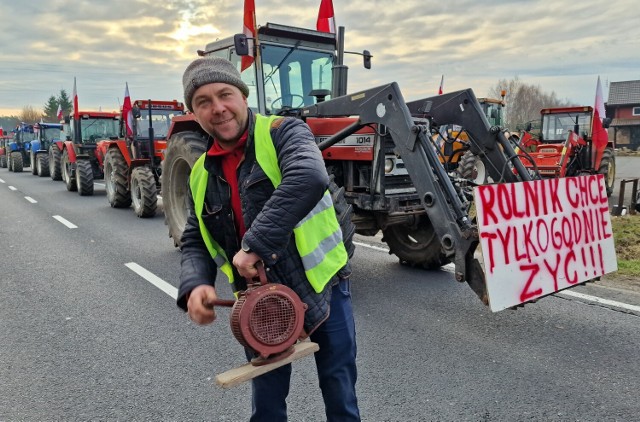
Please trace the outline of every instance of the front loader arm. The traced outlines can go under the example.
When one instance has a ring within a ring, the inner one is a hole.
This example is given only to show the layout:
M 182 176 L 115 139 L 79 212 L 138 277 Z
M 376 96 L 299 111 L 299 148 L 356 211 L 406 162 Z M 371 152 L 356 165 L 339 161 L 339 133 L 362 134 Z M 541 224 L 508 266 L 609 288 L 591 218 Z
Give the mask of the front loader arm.
M 441 242 L 444 254 L 452 256 L 455 267 L 455 276 L 458 281 L 467 281 L 472 288 L 484 303 L 488 304 L 487 292 L 482 268 L 473 257 L 478 241 L 477 229 L 468 216 L 466 207 L 439 160 L 429 138 L 430 132 L 428 123 L 416 125 L 413 117 L 403 98 L 398 85 L 395 83 L 340 97 L 305 108 L 300 111 L 302 117 L 325 117 L 358 116 L 358 121 L 322 143 L 319 147 L 326 148 L 366 125 L 372 124 L 383 125 L 390 134 L 395 145 L 395 151 L 402 159 L 409 174 L 423 206 Z
M 469 135 L 470 151 L 481 159 L 491 179 L 496 182 L 515 182 L 521 180 L 531 180 L 529 174 L 499 126 L 491 127 L 472 89 L 466 89 L 410 102 L 406 104 L 413 117 L 429 118 L 437 125 L 453 124 L 461 126 Z M 514 167 L 518 175 L 514 174 L 508 166 L 508 161 Z

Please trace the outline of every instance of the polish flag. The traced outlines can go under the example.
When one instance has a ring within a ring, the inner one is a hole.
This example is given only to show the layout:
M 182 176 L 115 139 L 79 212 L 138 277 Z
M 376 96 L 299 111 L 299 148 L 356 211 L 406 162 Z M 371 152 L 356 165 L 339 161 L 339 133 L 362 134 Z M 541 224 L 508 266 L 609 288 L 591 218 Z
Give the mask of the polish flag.
M 317 30 L 323 32 L 336 33 L 336 29 L 335 16 L 333 7 L 332 0 L 321 0 L 318 16 L 317 23 Z
M 241 72 L 251 66 L 254 61 L 254 44 L 256 36 L 255 0 L 245 0 L 244 5 L 243 34 L 248 38 L 253 38 L 248 40 L 249 51 L 249 55 L 241 57 Z
M 440 84 L 438 92 L 438 95 L 442 95 L 443 93 L 443 87 L 444 75 L 442 75 Z
M 79 113 L 78 98 L 76 84 L 76 79 L 74 76 L 73 96 L 73 102 L 74 120 L 79 120 Z
M 608 145 L 608 136 L 607 129 L 603 128 L 602 121 L 605 116 L 606 118 L 601 81 L 598 75 L 595 100 L 593 122 L 592 138 L 594 158 L 594 164 L 600 162 L 604 148 Z
M 63 118 L 63 112 L 61 108 L 61 107 L 60 103 L 58 106 L 57 113 L 56 115 L 59 120 L 62 120 Z
M 125 83 L 125 88 L 124 101 L 122 109 L 122 116 L 123 116 L 126 128 L 126 136 L 132 136 L 133 134 L 132 125 L 133 121 L 132 108 L 128 87 L 128 83 Z
M 0 137 L 4 135 L 3 130 L 3 129 L 0 125 Z

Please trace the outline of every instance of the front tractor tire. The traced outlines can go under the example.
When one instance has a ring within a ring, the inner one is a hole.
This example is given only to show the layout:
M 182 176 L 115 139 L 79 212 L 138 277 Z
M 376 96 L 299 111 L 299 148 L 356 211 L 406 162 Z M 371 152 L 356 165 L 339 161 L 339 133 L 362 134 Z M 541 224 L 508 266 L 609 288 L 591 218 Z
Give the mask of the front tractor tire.
M 161 179 L 162 195 L 165 217 L 165 223 L 168 227 L 170 236 L 173 240 L 175 246 L 179 248 L 182 244 L 181 239 L 187 220 L 187 203 L 188 181 L 191 170 L 197 159 L 205 152 L 207 144 L 206 138 L 200 132 L 186 131 L 173 135 L 168 141 L 164 159 Z
M 486 184 L 488 179 L 486 168 L 481 158 L 470 151 L 466 151 L 461 157 L 458 164 L 458 172 L 462 178 L 469 180 L 478 185 Z
M 0 155 L 0 168 L 7 168 L 7 158 L 6 153 L 2 155 Z
M 67 149 L 65 149 L 62 154 L 61 164 L 62 172 L 62 179 L 64 182 L 67 190 L 74 193 L 77 189 L 76 181 L 76 177 L 72 175 L 73 173 L 72 168 L 72 164 Z
M 84 159 L 79 159 L 76 163 L 76 180 L 77 190 L 80 196 L 92 196 L 94 193 L 94 178 L 92 165 L 90 160 Z
M 107 152 L 104 163 L 104 173 L 107 198 L 112 208 L 128 208 L 131 204 L 131 198 L 128 181 L 129 173 L 129 168 L 125 159 L 119 149 L 115 148 L 111 148 Z
M 616 169 L 615 164 L 615 158 L 613 150 L 610 148 L 606 148 L 603 153 L 600 165 L 597 173 L 605 175 L 605 180 L 607 196 L 610 197 L 614 191 L 615 177 L 615 173 Z
M 155 178 L 153 173 L 150 168 L 145 166 L 143 167 L 138 167 L 133 170 L 131 178 L 131 199 L 134 211 L 137 216 L 141 218 L 147 218 L 152 217 L 156 214 L 157 206 L 157 191 Z
M 49 174 L 53 181 L 57 181 L 62 180 L 61 153 L 57 145 L 50 145 L 48 158 Z
M 11 155 L 11 166 L 10 170 L 14 172 L 22 172 L 24 167 L 23 158 L 22 154 L 19 152 L 12 152 Z
M 410 225 L 402 224 L 392 225 L 383 230 L 383 236 L 382 240 L 389 246 L 389 254 L 395 254 L 399 259 L 401 264 L 428 269 L 436 269 L 450 262 L 450 261 L 442 252 L 441 242 L 436 233 L 433 226 L 427 216 L 423 216 L 417 225 Z
M 36 155 L 32 150 L 30 153 L 30 164 L 31 173 L 32 175 L 36 175 L 38 174 L 37 170 L 36 161 Z
M 42 153 L 36 155 L 36 161 L 31 165 L 36 167 L 36 172 L 39 177 L 46 177 L 50 176 L 49 156 Z

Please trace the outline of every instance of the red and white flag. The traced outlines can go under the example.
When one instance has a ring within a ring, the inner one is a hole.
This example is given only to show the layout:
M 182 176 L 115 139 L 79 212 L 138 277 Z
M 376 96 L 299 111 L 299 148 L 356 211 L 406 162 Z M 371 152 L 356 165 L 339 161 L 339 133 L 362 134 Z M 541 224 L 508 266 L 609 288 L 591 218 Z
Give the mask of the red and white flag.
M 4 132 L 3 134 L 3 129 L 0 125 L 0 136 L 3 136 Z
M 255 5 L 255 0 L 245 0 L 244 5 L 243 32 L 248 39 L 249 55 L 241 57 L 241 72 L 251 66 L 254 61 L 254 44 L 256 37 L 256 28 Z
M 61 108 L 61 104 L 59 104 L 58 107 L 57 111 L 56 116 L 59 120 L 62 120 L 63 118 L 63 112 Z
M 122 116 L 124 119 L 126 130 L 126 136 L 133 136 L 133 124 L 132 106 L 128 88 L 128 83 L 125 83 L 125 88 L 124 101 L 122 109 Z
M 607 129 L 604 128 L 602 122 L 603 118 L 606 117 L 604 104 L 603 93 L 600 78 L 598 75 L 595 100 L 593 123 L 592 138 L 594 157 L 594 163 L 598 163 L 602 155 L 602 153 L 608 142 L 608 138 Z
M 438 95 L 442 95 L 443 93 L 443 87 L 444 75 L 442 75 L 440 84 L 438 92 Z
M 317 30 L 323 32 L 336 33 L 336 29 L 335 16 L 333 7 L 332 0 L 321 0 L 318 16 L 317 23 Z
M 76 79 L 74 76 L 73 96 L 73 104 L 74 120 L 78 120 L 79 118 L 79 113 L 78 98 L 76 84 Z

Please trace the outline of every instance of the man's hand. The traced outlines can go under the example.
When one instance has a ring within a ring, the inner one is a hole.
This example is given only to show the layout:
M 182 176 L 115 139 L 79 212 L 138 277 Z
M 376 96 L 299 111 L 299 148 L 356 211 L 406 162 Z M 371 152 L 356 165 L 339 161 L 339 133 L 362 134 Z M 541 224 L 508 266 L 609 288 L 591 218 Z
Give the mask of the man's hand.
M 210 324 L 216 319 L 216 314 L 212 305 L 213 301 L 217 299 L 217 295 L 213 286 L 209 285 L 200 285 L 193 289 L 190 294 L 187 304 L 188 314 L 191 320 L 201 325 Z
M 242 250 L 240 250 L 233 258 L 232 262 L 238 271 L 241 276 L 248 280 L 250 280 L 258 276 L 257 270 L 255 266 L 256 262 L 260 261 L 261 259 L 258 255 L 252 252 L 247 253 Z

